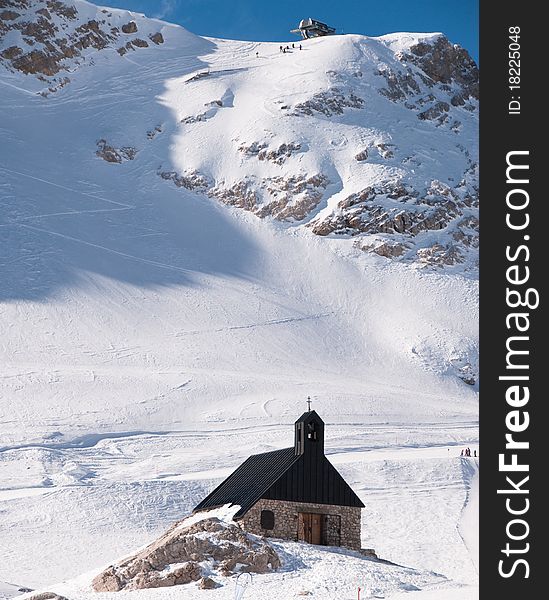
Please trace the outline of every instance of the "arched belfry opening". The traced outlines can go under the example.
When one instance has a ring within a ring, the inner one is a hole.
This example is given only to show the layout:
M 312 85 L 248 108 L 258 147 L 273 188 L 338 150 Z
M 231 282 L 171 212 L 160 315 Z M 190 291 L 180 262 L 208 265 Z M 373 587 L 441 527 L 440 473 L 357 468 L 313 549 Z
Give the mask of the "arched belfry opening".
M 324 454 L 324 422 L 313 409 L 304 413 L 295 423 L 295 436 L 294 449 L 296 455 L 302 455 L 311 451 L 315 453 Z

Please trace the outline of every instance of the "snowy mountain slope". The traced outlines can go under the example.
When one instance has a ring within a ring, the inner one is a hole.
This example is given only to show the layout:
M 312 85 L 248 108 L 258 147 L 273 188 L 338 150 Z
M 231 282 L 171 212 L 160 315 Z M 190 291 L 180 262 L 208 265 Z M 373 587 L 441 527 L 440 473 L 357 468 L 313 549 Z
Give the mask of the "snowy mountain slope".
M 0 580 L 39 587 L 104 564 L 145 543 L 180 516 L 249 453 L 287 446 L 288 427 L 302 411 L 308 394 L 329 424 L 330 452 L 366 502 L 364 544 L 406 566 L 434 570 L 457 582 L 474 582 L 474 570 L 466 553 L 453 565 L 452 555 L 467 552 L 457 529 L 470 482 L 462 481 L 457 447 L 476 443 L 477 394 L 476 165 L 476 93 L 463 56 L 438 35 L 396 34 L 378 39 L 347 35 L 307 42 L 301 50 L 280 54 L 279 45 L 204 39 L 177 27 L 125 11 L 98 8 L 87 2 L 4 1 L 0 10 L 0 200 L 0 426 L 0 554 L 4 557 Z M 51 47 L 20 32 L 44 7 L 66 43 Z M 54 54 L 63 46 L 75 55 L 57 56 L 55 74 L 20 70 L 16 59 L 40 48 Z M 418 521 L 403 547 L 394 542 L 412 512 Z M 439 101 L 449 106 L 432 120 L 417 117 Z M 443 530 L 448 552 L 437 554 L 433 537 Z M 388 466 L 386 453 L 399 448 L 405 453 Z M 428 262 L 449 263 L 447 250 L 461 261 L 440 268 Z M 361 462 L 369 451 L 381 453 L 368 467 Z M 90 31 L 107 42 L 81 42 Z M 431 472 L 436 490 L 419 484 Z M 390 524 L 381 517 L 384 505 L 393 516 Z M 127 34 L 121 28 L 131 22 L 138 30 Z M 438 456 L 450 446 L 453 459 Z M 424 462 L 421 451 L 437 450 Z M 410 224 L 399 233 L 394 224 Z M 449 509 L 437 510 L 442 498 Z
M 162 44 L 164 40 L 160 29 L 168 24 L 143 18 L 143 15 L 134 15 L 126 11 L 111 11 L 86 2 L 63 2 L 56 0 L 10 0 L 2 3 L 0 17 L 0 33 L 3 48 L 0 55 L 9 71 L 35 75 L 43 89 L 42 94 L 46 96 L 71 82 L 68 73 L 87 65 L 92 65 L 106 57 L 111 58 L 114 50 L 121 56 L 154 45 Z
M 466 269 L 475 269 L 478 240 L 478 172 L 477 127 L 478 69 L 465 50 L 451 44 L 442 34 L 393 34 L 377 38 L 350 35 L 307 41 L 282 53 L 278 44 L 250 44 L 200 39 L 176 28 L 122 11 L 112 11 L 84 3 L 39 2 L 28 0 L 12 3 L 23 12 L 5 11 L 1 57 L 8 71 L 30 73 L 43 94 L 62 94 L 60 88 L 75 82 L 94 65 L 121 67 L 125 62 L 155 60 L 156 65 L 165 65 L 169 51 L 164 41 L 182 58 L 180 75 L 165 79 L 166 89 L 158 99 L 171 113 L 172 151 L 157 164 L 158 175 L 167 181 L 267 217 L 310 228 L 315 234 L 355 236 L 357 248 L 391 258 L 446 265 L 464 264 Z M 152 151 L 143 139 L 143 130 L 137 138 L 126 129 L 107 131 L 90 147 L 106 160 L 118 163 Z M 205 57 L 190 76 L 186 75 L 189 53 Z M 165 120 L 150 125 L 148 142 L 166 128 Z
M 5 440 L 27 439 L 30 427 L 39 439 L 56 431 L 75 431 L 154 430 L 229 419 L 293 416 L 296 395 L 322 397 L 327 414 L 360 414 L 368 418 L 431 419 L 434 410 L 443 415 L 477 415 L 474 390 L 462 382 L 476 380 L 476 283 L 454 271 L 420 270 L 361 252 L 348 238 L 313 236 L 309 227 L 261 220 L 237 207 L 228 208 L 177 178 L 204 171 L 211 178 L 241 177 L 251 163 L 268 173 L 292 171 L 291 165 L 246 156 L 233 148 L 235 135 L 255 142 L 261 128 L 283 136 L 292 131 L 311 150 L 301 154 L 297 170 L 335 177 L 335 156 L 349 153 L 348 135 L 364 128 L 345 123 L 346 113 L 311 129 L 306 118 L 274 116 L 268 106 L 271 86 L 282 86 L 303 102 L 302 79 L 321 88 L 330 76 L 317 68 L 347 64 L 358 50 L 390 54 L 393 42 L 345 37 L 310 42 L 299 56 L 281 56 L 276 45 L 204 40 L 174 26 L 161 26 L 165 43 L 122 58 L 114 49 L 94 50 L 86 64 L 76 65 L 70 84 L 47 97 L 26 93 L 40 83 L 34 75 L 3 71 L 2 94 L 4 148 L 1 167 L 4 210 L 2 280 L 2 341 L 4 410 L 15 417 Z M 431 145 L 446 151 L 446 141 L 460 135 L 420 121 L 412 110 L 396 106 L 414 120 L 409 143 L 423 139 L 422 127 L 428 127 Z M 232 89 L 234 107 L 217 107 L 215 118 L 189 125 L 180 123 L 183 116 L 196 114 L 198 107 L 229 93 Z M 127 19 L 146 29 L 138 16 L 111 11 L 118 24 Z M 101 139 L 120 157 L 121 163 L 105 160 Z M 262 72 L 268 89 L 250 100 Z M 367 102 L 394 104 L 374 90 Z M 134 148 L 132 160 L 125 160 L 115 149 Z M 209 67 L 211 76 L 188 81 Z M 327 143 L 337 132 L 342 148 Z M 460 166 L 449 160 L 448 172 L 459 172 Z M 68 3 L 89 12 L 90 4 Z M 234 164 L 235 152 L 242 164 L 242 173 Z

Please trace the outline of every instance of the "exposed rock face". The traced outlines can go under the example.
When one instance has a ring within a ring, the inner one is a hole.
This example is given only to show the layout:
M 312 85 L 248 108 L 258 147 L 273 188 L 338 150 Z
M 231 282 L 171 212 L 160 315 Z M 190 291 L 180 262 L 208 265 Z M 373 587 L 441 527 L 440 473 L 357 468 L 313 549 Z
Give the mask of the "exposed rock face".
M 20 40 L 19 44 L 3 48 L 0 52 L 0 56 L 6 66 L 11 70 L 34 75 L 50 84 L 50 92 L 59 89 L 57 75 L 61 72 L 92 60 L 92 54 L 89 50 L 103 51 L 109 48 L 114 48 L 119 38 L 124 37 L 124 45 L 118 49 L 118 53 L 123 56 L 129 49 L 146 48 L 150 45 L 145 39 L 134 38 L 127 41 L 128 36 L 137 32 L 137 25 L 133 20 L 119 28 L 109 21 L 108 13 L 99 9 L 97 18 L 81 18 L 76 6 L 56 0 L 8 0 L 3 3 L 7 7 L 0 12 L 0 48 L 5 37 L 12 32 L 16 32 Z M 149 34 L 149 39 L 155 44 L 161 44 L 164 40 L 160 32 Z
M 387 87 L 380 89 L 380 93 L 394 102 L 404 101 L 409 96 L 420 93 L 420 87 L 411 72 L 395 72 L 388 67 L 384 67 L 378 71 L 378 74 L 386 80 Z
M 228 188 L 222 185 L 217 186 L 209 191 L 209 195 L 216 198 L 226 204 L 239 207 L 252 212 L 263 218 L 269 216 L 281 221 L 299 221 L 304 219 L 319 203 L 329 182 L 328 178 L 321 174 L 316 174 L 308 178 L 305 174 L 287 177 L 280 176 L 268 178 L 258 181 L 250 179 L 240 181 Z
M 246 178 L 228 186 L 223 181 L 213 185 L 208 178 L 196 171 L 191 171 L 181 174 L 174 171 L 165 171 L 159 170 L 158 174 L 164 179 L 172 181 L 179 187 L 183 187 L 190 191 L 204 192 L 209 196 L 218 200 L 230 206 L 234 206 L 252 212 L 262 218 L 270 216 L 280 221 L 301 221 L 319 204 L 326 188 L 330 183 L 327 177 L 321 174 L 310 176 L 303 174 L 287 177 L 281 176 L 269 177 L 259 180 L 252 178 Z M 249 152 L 258 156 L 265 150 L 257 151 L 248 148 Z M 279 159 L 280 157 L 275 150 L 272 155 Z
M 4 21 L 8 21 L 16 19 L 20 16 L 20 14 L 12 10 L 3 10 L 0 14 L 0 20 Z
M 207 120 L 209 118 L 209 114 L 207 112 L 203 112 L 196 115 L 190 115 L 186 117 L 181 120 L 181 123 L 188 124 L 190 124 L 198 122 Z
M 422 70 L 434 83 L 455 84 L 460 88 L 460 98 L 455 105 L 462 105 L 469 96 L 477 100 L 479 96 L 479 74 L 478 67 L 465 49 L 455 44 L 451 44 L 445 36 L 440 36 L 433 45 L 421 42 L 411 47 L 410 52 L 403 55 L 403 60 L 419 66 Z
M 375 145 L 378 151 L 378 152 L 382 158 L 389 159 L 394 157 L 394 153 L 392 149 L 394 145 L 387 143 L 378 143 Z
M 131 21 L 126 24 L 122 25 L 121 28 L 122 32 L 126 34 L 136 33 L 138 30 L 137 23 L 136 25 L 135 21 Z
M 443 245 L 436 243 L 427 248 L 418 249 L 417 254 L 421 262 L 426 262 L 430 264 L 441 265 L 452 265 L 462 261 L 463 256 L 458 248 L 453 245 Z
M 188 190 L 199 191 L 205 191 L 209 186 L 209 181 L 202 175 L 196 171 L 189 171 L 182 175 L 174 171 L 167 172 L 159 171 L 159 174 L 162 179 L 173 181 L 177 187 L 182 187 Z
M 159 133 L 162 133 L 162 127 L 161 125 L 157 125 L 152 129 L 148 131 L 147 132 L 147 138 L 150 140 L 154 139 Z
M 424 120 L 433 120 L 438 119 L 446 113 L 447 113 L 450 107 L 448 103 L 440 101 L 436 101 L 432 106 L 418 114 L 418 118 Z
M 322 174 L 316 174 L 312 176 L 300 175 L 288 177 L 279 176 L 268 179 L 263 183 L 269 196 L 273 199 L 267 202 L 258 212 L 259 217 L 272 216 L 279 220 L 292 220 L 299 221 L 303 219 L 318 205 L 329 182 L 328 178 Z
M 265 541 L 244 532 L 236 525 L 226 523 L 215 517 L 211 517 L 185 527 L 184 521 L 174 525 L 160 538 L 138 553 L 106 569 L 93 580 L 92 585 L 95 592 L 104 592 L 173 586 L 198 581 L 203 589 L 212 589 L 218 585 L 214 580 L 202 574 L 201 562 L 208 561 L 210 568 L 225 576 L 238 572 L 265 573 L 276 569 L 281 566 L 281 561 L 274 549 Z
M 163 35 L 159 32 L 157 32 L 149 36 L 149 38 L 153 43 L 157 45 L 165 43 L 164 42 L 164 40 Z
M 468 385 L 474 386 L 478 379 L 478 367 L 476 368 L 469 362 L 458 359 L 452 361 L 454 367 L 457 371 L 458 376 Z
M 450 106 L 462 106 L 470 110 L 476 110 L 470 100 L 479 100 L 479 72 L 477 66 L 466 50 L 458 45 L 451 44 L 447 38 L 441 35 L 435 41 L 430 43 L 423 41 L 411 46 L 409 50 L 397 55 L 404 68 L 399 71 L 392 69 L 386 65 L 378 71 L 379 75 L 385 78 L 387 86 L 379 91 L 394 102 L 404 102 L 407 107 L 413 110 L 420 110 L 418 117 L 423 120 L 438 120 L 439 125 L 447 120 L 445 113 L 449 112 Z M 435 96 L 425 90 L 437 87 L 448 94 L 450 103 L 438 100 Z M 421 110 L 425 105 L 429 106 Z
M 209 577 L 204 577 L 200 580 L 199 584 L 199 588 L 202 589 L 215 589 L 221 586 L 219 584 Z
M 225 204 L 238 207 L 251 212 L 256 212 L 259 200 L 258 192 L 254 188 L 248 180 L 241 180 L 229 187 L 219 186 L 219 185 L 210 191 L 209 195 L 216 198 Z
M 137 38 L 131 41 L 132 45 L 139 48 L 146 48 L 150 45 L 144 40 L 139 38 Z
M 394 258 L 402 256 L 407 250 L 407 248 L 404 244 L 400 243 L 395 243 L 383 242 L 377 245 L 375 244 L 362 244 L 358 246 L 364 251 L 370 251 L 380 256 L 387 258 Z
M 34 594 L 30 597 L 29 598 L 28 600 L 66 600 L 68 599 L 63 596 L 53 592 L 39 592 L 41 593 Z
M 113 163 L 121 163 L 128 160 L 133 160 L 137 154 L 137 150 L 135 148 L 127 146 L 126 147 L 116 148 L 111 145 L 104 139 L 100 139 L 97 143 L 97 148 L 96 155 L 106 161 Z
M 365 101 L 352 92 L 345 94 L 340 88 L 334 87 L 326 91 L 318 93 L 308 100 L 297 104 L 293 108 L 292 115 L 313 115 L 315 112 L 323 114 L 328 117 L 343 114 L 345 108 L 361 108 Z
M 253 142 L 247 145 L 242 143 L 238 148 L 238 151 L 241 152 L 247 156 L 256 156 L 262 151 L 268 147 L 268 143 L 264 142 Z
M 280 165 L 288 158 L 301 150 L 301 145 L 298 143 L 290 142 L 288 143 L 283 143 L 277 148 L 271 150 L 263 149 L 258 152 L 257 156 L 259 160 L 264 160 L 273 162 Z
M 420 262 L 439 266 L 456 264 L 464 261 L 464 255 L 459 246 L 478 247 L 478 219 L 471 215 L 464 216 L 476 203 L 476 199 L 470 196 L 460 196 L 455 190 L 435 180 L 422 196 L 396 180 L 377 187 L 369 187 L 340 201 L 338 206 L 340 210 L 329 217 L 313 221 L 310 226 L 317 235 L 344 234 L 354 236 L 361 233 L 376 234 L 387 234 L 398 237 L 394 240 L 360 245 L 363 250 L 371 251 L 382 256 L 393 258 L 404 255 L 411 240 L 420 233 L 428 231 L 437 231 L 452 226 L 452 237 L 454 241 L 444 245 L 437 242 L 430 247 L 417 249 L 417 258 Z
M 355 156 L 355 160 L 358 162 L 362 162 L 367 160 L 369 154 L 367 149 L 364 149 L 356 154 Z

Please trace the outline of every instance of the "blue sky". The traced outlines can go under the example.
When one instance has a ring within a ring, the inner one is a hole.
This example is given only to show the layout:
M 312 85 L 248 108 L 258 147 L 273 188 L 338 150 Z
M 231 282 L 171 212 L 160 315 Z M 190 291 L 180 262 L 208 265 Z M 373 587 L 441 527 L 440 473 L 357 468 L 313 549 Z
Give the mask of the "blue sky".
M 389 0 L 383 1 L 361 0 L 307 0 L 298 2 L 291 0 L 102 0 L 95 3 L 114 7 L 125 8 L 182 25 L 196 34 L 215 37 L 260 41 L 290 41 L 298 39 L 288 31 L 297 25 L 301 18 L 312 17 L 332 25 L 341 33 L 357 33 L 374 36 L 397 31 L 429 32 L 442 31 L 450 40 L 464 46 L 478 62 L 478 0 Z

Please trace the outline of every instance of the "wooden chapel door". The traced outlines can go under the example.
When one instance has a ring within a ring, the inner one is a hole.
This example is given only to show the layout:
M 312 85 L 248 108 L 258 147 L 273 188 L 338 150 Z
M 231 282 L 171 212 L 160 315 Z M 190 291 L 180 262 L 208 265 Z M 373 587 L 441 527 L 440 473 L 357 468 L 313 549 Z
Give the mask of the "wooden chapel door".
M 307 542 L 307 543 L 320 545 L 322 542 L 322 531 L 323 515 L 312 513 L 299 513 L 298 528 L 298 540 Z

